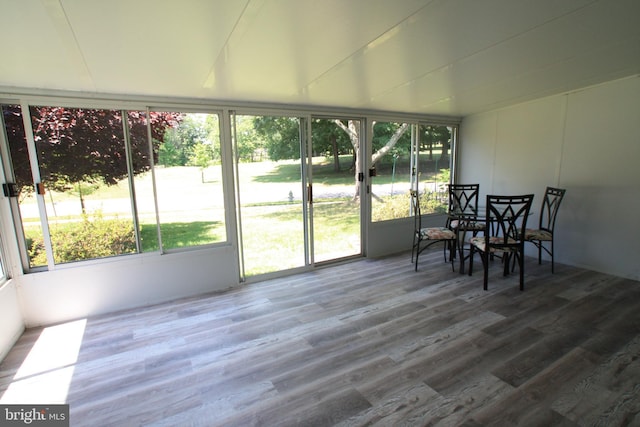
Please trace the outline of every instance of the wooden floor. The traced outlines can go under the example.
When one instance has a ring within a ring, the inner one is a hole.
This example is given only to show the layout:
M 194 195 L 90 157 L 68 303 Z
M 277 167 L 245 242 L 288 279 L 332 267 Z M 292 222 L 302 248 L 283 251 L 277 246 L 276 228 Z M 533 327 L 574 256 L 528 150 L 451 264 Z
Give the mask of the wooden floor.
M 452 273 L 438 249 L 422 256 L 419 271 L 414 273 L 409 254 L 380 260 L 364 259 L 285 278 L 248 285 L 238 290 L 27 331 L 0 366 L 0 391 L 3 403 L 70 403 L 71 426 L 206 426 L 437 425 L 490 426 L 529 425 L 603 426 L 640 425 L 640 283 L 559 264 L 551 276 L 550 265 L 527 258 L 525 292 L 518 291 L 517 275 L 502 277 L 499 263 L 492 264 L 489 291 L 482 291 L 479 261 L 474 277 Z

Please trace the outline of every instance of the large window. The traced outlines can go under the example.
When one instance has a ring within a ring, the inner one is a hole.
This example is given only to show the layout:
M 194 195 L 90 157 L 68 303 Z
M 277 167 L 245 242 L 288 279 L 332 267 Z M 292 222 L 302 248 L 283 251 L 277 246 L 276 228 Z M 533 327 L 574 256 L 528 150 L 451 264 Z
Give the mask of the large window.
M 269 115 L 206 111 L 194 104 L 193 109 L 155 108 L 93 108 L 37 103 L 2 104 L 3 137 L 0 145 L 9 201 L 24 271 L 35 271 L 69 263 L 142 253 L 163 253 L 232 242 L 237 244 L 242 277 L 307 266 L 363 254 L 362 239 L 369 224 L 362 221 L 365 206 L 370 208 L 373 222 L 410 217 L 409 189 L 419 189 L 424 213 L 438 213 L 446 211 L 446 186 L 449 182 L 456 127 L 436 123 L 396 120 L 372 120 L 365 117 L 316 116 L 311 113 Z M 230 229 L 227 203 L 234 203 L 236 230 Z
M 215 114 L 75 108 L 52 106 L 31 106 L 29 119 L 24 123 L 20 106 L 4 105 L 2 109 L 19 209 L 25 266 L 29 268 L 121 255 L 211 244 L 226 240 L 220 155 L 219 116 Z
M 372 222 L 410 217 L 410 189 L 419 190 L 423 214 L 445 212 L 448 201 L 446 193 L 446 186 L 450 181 L 452 149 L 455 138 L 455 128 L 450 126 L 426 124 L 413 124 L 395 122 L 375 121 L 372 125 L 372 156 L 371 160 L 372 190 Z

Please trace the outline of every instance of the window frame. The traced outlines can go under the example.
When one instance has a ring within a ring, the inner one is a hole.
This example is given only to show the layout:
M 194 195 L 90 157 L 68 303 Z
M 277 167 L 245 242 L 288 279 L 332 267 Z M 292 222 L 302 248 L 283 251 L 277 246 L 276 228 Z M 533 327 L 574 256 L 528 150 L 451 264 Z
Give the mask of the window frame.
M 420 167 L 419 150 L 421 143 L 421 133 L 419 130 L 422 126 L 445 127 L 450 128 L 451 136 L 449 151 L 449 183 L 455 182 L 455 166 L 457 159 L 459 124 L 440 119 L 440 120 L 433 119 L 409 120 L 403 120 L 402 116 L 373 116 L 368 118 L 367 128 L 370 134 L 367 140 L 367 169 L 371 169 L 371 164 L 373 153 L 374 124 L 382 122 L 399 124 L 406 123 L 410 126 L 411 149 L 409 154 L 410 160 L 410 169 L 413 170 Z M 407 210 L 405 216 L 378 219 L 374 218 L 374 207 L 375 203 L 371 195 L 369 198 L 369 210 L 368 215 L 370 223 L 374 224 L 392 221 L 404 220 L 412 217 L 409 200 L 407 197 Z M 410 189 L 416 190 L 420 190 L 418 179 L 414 171 L 410 177 L 409 185 Z M 377 171 L 373 171 L 373 176 L 370 177 L 371 190 L 369 193 L 373 194 L 375 187 L 374 179 Z M 437 212 L 424 212 L 425 216 L 442 214 Z M 414 152 L 414 147 L 418 147 L 418 152 Z M 444 202 L 448 204 L 448 198 Z
M 455 180 L 455 168 L 458 143 L 457 138 L 461 118 L 413 113 L 392 113 L 381 111 L 367 111 L 329 107 L 317 107 L 293 105 L 283 105 L 244 101 L 224 102 L 214 100 L 206 101 L 200 99 L 123 95 L 110 95 L 106 94 L 88 95 L 44 91 L 40 93 L 32 92 L 5 93 L 0 101 L 4 104 L 15 104 L 23 106 L 38 105 L 52 105 L 71 108 L 87 108 L 146 111 L 153 110 L 214 113 L 219 116 L 221 153 L 223 168 L 223 186 L 225 213 L 226 240 L 205 245 L 172 249 L 168 252 L 185 252 L 223 246 L 236 247 L 238 227 L 235 216 L 236 202 L 233 178 L 233 155 L 230 117 L 232 112 L 239 110 L 256 114 L 267 115 L 274 113 L 298 117 L 317 116 L 357 116 L 362 118 L 366 154 L 363 157 L 363 170 L 366 176 L 369 167 L 371 142 L 370 122 L 374 120 L 386 120 L 418 124 L 423 123 L 451 126 L 456 136 L 451 149 L 451 180 Z M 23 273 L 72 267 L 81 264 L 112 262 L 123 258 L 119 256 L 82 260 L 64 264 L 51 265 L 41 268 L 30 268 L 23 263 Z M 362 216 L 363 239 L 366 241 L 371 223 L 371 206 L 369 197 L 364 197 Z M 22 227 L 19 215 L 12 209 L 13 225 L 18 235 Z M 158 254 L 146 252 L 136 251 L 127 257 L 142 257 Z M 18 248 L 21 258 L 26 254 L 26 245 Z M 370 179 L 365 177 L 364 182 L 370 186 Z M 365 196 L 370 192 L 366 191 Z
M 51 236 L 45 203 L 41 194 L 36 196 L 38 206 L 39 220 L 44 240 L 47 259 L 46 265 L 32 266 L 26 245 L 23 224 L 17 199 L 14 199 L 15 209 L 11 209 L 18 242 L 24 242 L 19 248 L 23 272 L 27 273 L 73 267 L 79 263 L 86 264 L 109 262 L 127 256 L 143 256 L 156 253 L 182 252 L 210 247 L 230 245 L 228 213 L 229 209 L 225 196 L 221 196 L 224 204 L 223 225 L 225 232 L 224 240 L 205 244 L 166 249 L 162 247 L 161 240 L 158 241 L 158 250 L 146 251 L 140 247 L 140 230 L 137 220 L 139 212 L 135 202 L 135 175 L 131 169 L 131 155 L 130 124 L 126 118 L 131 111 L 145 114 L 147 132 L 146 139 L 150 152 L 153 148 L 150 129 L 149 112 L 158 111 L 170 111 L 182 113 L 212 114 L 217 116 L 219 140 L 221 155 L 221 168 L 226 169 L 224 165 L 226 154 L 224 115 L 223 111 L 219 109 L 178 106 L 171 106 L 135 108 L 140 106 L 131 104 L 124 106 L 120 103 L 88 103 L 65 100 L 61 102 L 50 99 L 17 102 L 7 102 L 3 100 L 2 105 L 15 105 L 20 106 L 27 148 L 32 169 L 32 178 L 34 182 L 40 182 L 40 161 L 37 156 L 37 147 L 35 142 L 30 107 L 60 107 L 68 109 L 103 110 L 118 112 L 122 115 L 122 141 L 127 164 L 127 185 L 130 190 L 127 195 L 132 207 L 131 218 L 134 225 L 136 248 L 134 252 L 117 253 L 113 255 L 62 262 L 56 262 L 53 258 Z M 2 128 L 1 151 L 4 166 L 13 169 L 8 151 L 9 142 L 6 136 L 6 128 L 3 120 L 0 124 Z M 155 221 L 156 229 L 160 229 L 158 215 L 156 181 L 152 177 Z M 222 172 L 223 195 L 228 191 L 228 180 Z M 149 169 L 151 175 L 155 174 L 155 165 L 152 160 Z M 13 181 L 13 176 L 8 179 L 3 176 L 5 182 Z M 149 154 L 149 158 L 153 160 L 154 156 Z M 26 118 L 24 111 L 29 111 Z

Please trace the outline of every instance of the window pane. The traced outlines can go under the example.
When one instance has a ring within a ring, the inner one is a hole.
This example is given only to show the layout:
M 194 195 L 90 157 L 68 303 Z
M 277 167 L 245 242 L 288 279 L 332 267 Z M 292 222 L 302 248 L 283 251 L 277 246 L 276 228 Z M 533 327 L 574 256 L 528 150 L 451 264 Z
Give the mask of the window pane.
M 159 249 L 152 176 L 150 169 L 153 163 L 153 155 L 150 149 L 147 124 L 148 120 L 146 112 L 134 111 L 128 111 L 128 127 L 132 169 L 134 173 L 133 180 L 135 211 L 137 212 L 139 247 L 139 252 L 153 252 Z M 151 114 L 152 132 L 162 134 L 168 128 L 176 124 L 171 115 L 163 114 Z
M 360 147 L 361 121 L 354 119 L 335 119 L 313 119 L 312 124 L 312 168 L 313 198 L 312 210 L 313 228 L 313 257 L 315 263 L 333 260 L 338 258 L 358 255 L 362 252 L 361 239 L 361 206 L 359 199 L 361 191 L 360 182 L 357 178 L 361 162 L 356 147 Z
M 373 127 L 372 164 L 375 169 L 375 175 L 372 179 L 372 221 L 380 221 L 406 217 L 410 215 L 409 210 L 410 206 L 409 191 L 411 187 L 411 127 L 408 123 L 374 122 Z
M 235 118 L 235 133 L 237 140 L 238 185 L 242 231 L 242 245 L 245 276 L 251 276 L 304 266 L 306 262 L 304 233 L 305 229 L 301 158 L 300 119 L 290 117 L 242 115 Z
M 162 244 L 164 249 L 181 248 L 227 241 L 225 218 L 223 186 L 220 146 L 220 120 L 217 114 L 171 112 L 163 114 L 171 114 L 175 123 L 162 134 L 154 135 L 154 149 L 158 149 L 154 171 L 155 175 Z M 142 229 L 143 238 L 155 232 L 154 219 L 149 216 L 150 211 L 141 209 Z M 152 112 L 151 121 L 160 112 Z M 136 183 L 137 190 L 143 183 Z
M 122 114 L 120 110 L 112 110 L 33 106 L 30 111 L 40 170 L 40 176 L 46 190 L 44 197 L 54 260 L 57 264 L 137 252 L 129 183 Z M 32 255 L 40 262 L 45 255 L 43 250 Z
M 420 193 L 421 212 L 425 214 L 432 213 L 442 213 L 446 212 L 448 201 L 447 189 L 446 185 L 450 183 L 451 155 L 453 129 L 449 126 L 429 125 L 419 125 L 419 155 L 417 160 L 418 176 L 418 189 Z
M 381 221 L 407 217 L 411 216 L 409 191 L 412 187 L 412 180 L 415 179 L 420 195 L 420 200 L 423 214 L 445 212 L 447 203 L 446 186 L 449 182 L 450 170 L 450 154 L 452 143 L 452 128 L 447 126 L 427 125 L 411 126 L 405 123 L 375 122 L 373 128 L 372 164 L 375 168 L 375 176 L 372 180 L 372 221 Z M 416 176 L 412 178 L 412 171 L 415 167 Z M 412 144 L 417 148 L 412 150 Z M 417 134 L 411 134 L 417 130 Z
M 29 268 L 39 267 L 47 264 L 43 241 L 43 234 L 34 191 L 31 164 L 29 158 L 21 108 L 19 105 L 3 105 L 2 110 L 6 134 L 14 177 L 18 192 L 18 202 L 24 240 L 23 242 L 26 261 Z

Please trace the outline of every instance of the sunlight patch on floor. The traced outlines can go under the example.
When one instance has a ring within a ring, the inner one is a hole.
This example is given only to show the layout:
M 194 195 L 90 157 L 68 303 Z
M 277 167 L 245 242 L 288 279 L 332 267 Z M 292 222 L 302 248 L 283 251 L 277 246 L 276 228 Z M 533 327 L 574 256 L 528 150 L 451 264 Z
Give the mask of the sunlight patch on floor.
M 65 403 L 73 376 L 75 365 L 79 354 L 86 325 L 86 319 L 44 328 L 42 332 L 17 372 L 12 382 L 0 400 L 3 404 L 14 404 L 21 403 L 26 404 Z

